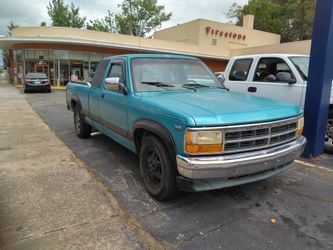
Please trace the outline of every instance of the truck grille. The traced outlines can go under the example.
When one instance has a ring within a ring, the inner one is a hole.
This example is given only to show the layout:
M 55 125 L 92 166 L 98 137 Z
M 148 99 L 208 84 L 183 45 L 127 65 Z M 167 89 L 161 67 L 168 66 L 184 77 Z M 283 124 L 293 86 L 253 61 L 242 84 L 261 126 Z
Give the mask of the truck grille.
M 259 149 L 282 144 L 293 140 L 296 138 L 297 122 L 297 118 L 295 119 L 290 119 L 279 122 L 264 123 L 260 124 L 241 126 L 230 126 L 223 128 L 224 132 L 224 153 L 232 153 Z

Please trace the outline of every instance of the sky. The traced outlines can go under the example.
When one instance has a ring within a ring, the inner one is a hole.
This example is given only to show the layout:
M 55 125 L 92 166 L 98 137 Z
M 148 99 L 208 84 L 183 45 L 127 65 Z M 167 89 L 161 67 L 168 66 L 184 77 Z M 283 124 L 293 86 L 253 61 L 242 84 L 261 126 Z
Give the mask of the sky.
M 249 0 L 199 0 L 195 1 L 191 0 L 157 0 L 158 4 L 164 5 L 167 12 L 172 12 L 172 16 L 170 20 L 162 24 L 162 28 L 165 28 L 199 18 L 203 18 L 223 22 L 228 22 L 226 15 L 231 5 L 235 2 L 240 5 L 246 4 Z M 47 6 L 50 0 L 1 0 L 0 17 L 0 35 L 7 35 L 7 25 L 12 21 L 16 24 L 22 26 L 39 26 L 41 22 L 45 21 L 50 26 L 50 20 L 47 13 Z M 80 12 L 81 16 L 86 16 L 88 21 L 103 17 L 107 14 L 107 10 L 117 13 L 119 10 L 118 6 L 123 0 L 74 0 L 72 1 L 75 5 L 80 7 Z M 71 0 L 64 0 L 65 4 L 70 4 Z

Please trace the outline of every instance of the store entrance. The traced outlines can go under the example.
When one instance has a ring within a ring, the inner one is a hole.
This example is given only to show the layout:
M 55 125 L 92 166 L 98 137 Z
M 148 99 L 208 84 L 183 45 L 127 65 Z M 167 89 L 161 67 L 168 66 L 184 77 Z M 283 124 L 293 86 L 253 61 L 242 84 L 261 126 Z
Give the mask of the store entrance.
M 43 73 L 45 73 L 48 77 L 49 73 L 49 65 L 45 64 L 35 64 L 34 67 L 34 72 Z
M 71 80 L 75 81 L 76 80 L 83 80 L 83 62 L 81 61 L 71 61 Z

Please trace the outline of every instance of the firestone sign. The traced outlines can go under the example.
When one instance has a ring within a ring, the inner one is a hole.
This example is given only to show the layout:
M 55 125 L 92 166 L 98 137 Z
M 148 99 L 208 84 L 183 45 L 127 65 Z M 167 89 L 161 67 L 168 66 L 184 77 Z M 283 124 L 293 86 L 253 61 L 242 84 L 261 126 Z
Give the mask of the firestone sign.
M 207 35 L 218 36 L 221 38 L 223 37 L 227 38 L 231 38 L 240 40 L 244 40 L 246 39 L 246 35 L 239 33 L 224 31 L 216 29 L 211 28 L 213 27 L 208 26 L 205 28 L 206 34 Z

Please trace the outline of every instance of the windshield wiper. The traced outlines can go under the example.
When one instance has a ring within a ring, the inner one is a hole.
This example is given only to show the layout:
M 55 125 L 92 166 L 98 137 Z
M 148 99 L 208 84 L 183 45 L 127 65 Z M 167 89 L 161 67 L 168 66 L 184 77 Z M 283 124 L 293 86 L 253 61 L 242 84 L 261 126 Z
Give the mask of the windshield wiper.
M 182 87 L 191 89 L 206 88 L 215 88 L 226 89 L 228 91 L 230 90 L 226 87 L 224 86 L 217 86 L 207 85 L 196 83 L 185 83 L 187 84 L 183 84 Z
M 142 82 L 141 83 L 141 84 L 154 85 L 152 86 L 161 87 L 175 87 L 177 86 L 165 83 L 158 81 L 144 81 Z
M 184 83 L 186 84 L 182 84 L 181 86 L 187 88 L 192 88 L 190 89 L 196 88 L 194 89 L 201 88 L 208 88 L 209 86 L 197 83 Z

